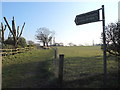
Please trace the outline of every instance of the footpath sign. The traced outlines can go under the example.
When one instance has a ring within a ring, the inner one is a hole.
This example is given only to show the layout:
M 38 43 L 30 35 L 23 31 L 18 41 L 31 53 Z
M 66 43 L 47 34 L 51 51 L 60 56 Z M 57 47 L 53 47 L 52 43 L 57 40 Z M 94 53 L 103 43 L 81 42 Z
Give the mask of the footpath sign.
M 97 10 L 92 11 L 87 13 L 81 14 L 76 16 L 74 22 L 75 20 L 76 25 L 80 25 L 94 22 L 101 21 L 102 21 L 103 29 L 103 62 L 104 76 L 104 80 L 103 78 L 104 82 L 103 80 L 104 87 L 106 87 L 107 77 L 107 67 L 106 54 L 106 42 L 105 29 L 105 20 L 104 9 L 104 5 L 101 6 L 103 7 Z M 99 15 L 99 11 L 102 10 L 102 20 L 100 20 Z
M 87 13 L 81 14 L 76 16 L 75 21 L 76 25 L 80 25 L 89 23 L 94 22 L 100 21 L 99 20 L 99 10 L 94 10 L 96 11 L 92 11 Z

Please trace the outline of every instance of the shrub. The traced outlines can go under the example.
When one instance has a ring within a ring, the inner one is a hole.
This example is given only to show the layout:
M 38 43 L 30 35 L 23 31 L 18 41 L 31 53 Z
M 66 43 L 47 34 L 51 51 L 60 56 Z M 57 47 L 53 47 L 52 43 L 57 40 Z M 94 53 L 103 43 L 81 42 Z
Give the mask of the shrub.
M 9 47 L 7 48 L 12 47 L 14 48 L 14 42 L 13 37 L 9 37 L 9 38 L 5 40 L 4 44 L 5 44 L 3 48 L 6 48 Z M 16 47 L 23 47 L 23 48 L 27 46 L 26 41 L 27 40 L 23 37 L 21 37 L 18 42 L 18 46 Z

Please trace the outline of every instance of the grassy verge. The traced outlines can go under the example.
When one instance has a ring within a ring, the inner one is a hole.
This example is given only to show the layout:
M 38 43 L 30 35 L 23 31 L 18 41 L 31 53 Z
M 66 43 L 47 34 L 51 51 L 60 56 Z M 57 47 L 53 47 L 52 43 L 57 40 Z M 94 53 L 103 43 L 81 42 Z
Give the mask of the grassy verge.
M 3 57 L 2 64 L 2 88 L 37 88 L 46 87 L 48 86 L 50 81 L 53 76 L 54 78 L 54 75 L 52 69 L 53 56 L 53 52 L 50 48 L 50 50 L 38 50 L 34 49 L 36 50 L 29 51 L 25 53 L 22 53 L 14 55 Z

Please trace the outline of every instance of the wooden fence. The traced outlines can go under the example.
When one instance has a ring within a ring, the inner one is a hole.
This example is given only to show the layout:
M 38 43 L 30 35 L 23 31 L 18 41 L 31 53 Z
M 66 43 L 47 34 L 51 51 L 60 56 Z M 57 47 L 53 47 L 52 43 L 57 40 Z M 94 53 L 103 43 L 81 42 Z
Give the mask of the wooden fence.
M 17 54 L 18 53 L 22 53 L 30 50 L 34 48 L 35 47 L 24 47 L 26 48 L 22 48 L 10 49 L 0 49 L 0 55 L 4 56 Z

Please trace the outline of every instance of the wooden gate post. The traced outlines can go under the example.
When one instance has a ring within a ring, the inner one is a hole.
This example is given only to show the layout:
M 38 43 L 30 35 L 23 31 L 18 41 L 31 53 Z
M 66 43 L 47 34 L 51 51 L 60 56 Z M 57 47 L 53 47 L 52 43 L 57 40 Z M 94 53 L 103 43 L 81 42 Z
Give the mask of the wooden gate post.
M 59 57 L 59 69 L 58 78 L 60 86 L 62 86 L 63 80 L 63 66 L 64 58 L 64 54 L 60 54 Z

